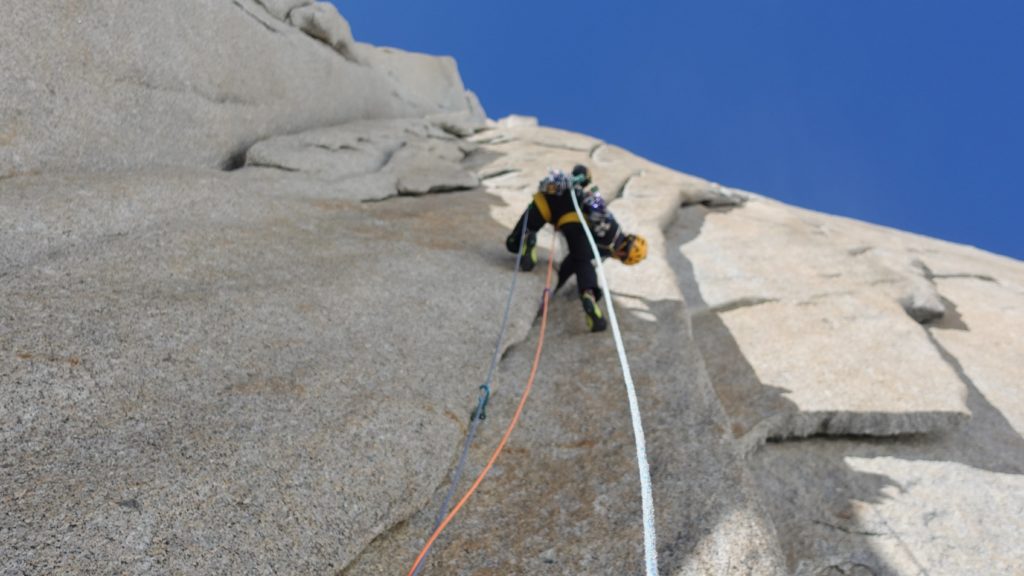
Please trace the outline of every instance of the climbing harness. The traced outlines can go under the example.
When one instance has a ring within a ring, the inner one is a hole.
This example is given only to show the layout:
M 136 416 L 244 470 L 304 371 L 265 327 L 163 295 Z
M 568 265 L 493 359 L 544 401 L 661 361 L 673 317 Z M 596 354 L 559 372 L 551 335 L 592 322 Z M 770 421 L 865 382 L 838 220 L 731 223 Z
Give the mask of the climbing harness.
M 588 226 L 583 226 L 584 230 L 593 253 L 601 288 L 607 296 L 608 314 L 626 386 L 634 433 L 641 488 L 646 574 L 652 576 L 658 576 L 654 507 L 649 470 L 646 453 L 646 446 L 638 402 L 629 366 L 612 302 L 612 295 L 608 285 L 598 247 Z M 579 218 L 582 222 L 584 218 L 575 193 L 571 193 L 572 202 Z
M 553 233 L 542 303 L 541 324 L 538 343 L 529 377 L 516 410 L 498 445 L 472 485 L 451 511 L 445 514 L 458 483 L 466 461 L 468 450 L 480 421 L 485 418 L 485 409 L 490 393 L 490 386 L 500 353 L 500 347 L 507 324 L 516 278 L 515 272 L 506 305 L 505 313 L 491 365 L 485 384 L 481 386 L 481 396 L 473 416 L 473 420 L 451 485 L 436 519 L 433 532 L 420 552 L 407 576 L 417 576 L 424 565 L 426 558 L 439 535 L 469 499 L 491 469 L 507 442 L 520 417 L 534 382 L 543 346 L 548 314 L 548 306 L 551 294 L 551 285 L 556 235 Z M 518 250 L 515 271 L 519 270 L 520 260 L 523 250 Z M 522 244 L 527 227 L 524 222 Z

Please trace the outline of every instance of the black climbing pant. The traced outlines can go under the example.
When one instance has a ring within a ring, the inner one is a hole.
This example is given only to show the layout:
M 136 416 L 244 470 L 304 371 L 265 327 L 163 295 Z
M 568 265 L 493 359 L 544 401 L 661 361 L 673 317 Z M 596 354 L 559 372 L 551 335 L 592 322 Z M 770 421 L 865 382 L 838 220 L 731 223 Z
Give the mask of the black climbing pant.
M 570 254 L 564 259 L 559 268 L 559 287 L 575 274 L 580 295 L 587 290 L 593 290 L 597 299 L 601 299 L 601 291 L 598 286 L 596 274 L 593 263 L 593 255 L 582 224 L 578 222 L 569 222 L 562 225 L 559 229 L 566 239 Z M 546 222 L 535 204 L 531 204 L 524 213 L 506 240 L 506 245 L 509 251 L 515 253 L 520 249 L 520 239 L 522 235 L 522 226 L 526 225 L 528 234 L 536 233 Z
M 562 262 L 559 268 L 558 287 L 563 284 L 574 275 L 576 276 L 578 290 L 581 295 L 584 291 L 592 290 L 598 300 L 602 296 L 597 284 L 597 278 L 593 262 L 593 255 L 582 224 L 574 222 L 563 225 L 561 229 L 567 241 L 569 249 L 569 254 Z

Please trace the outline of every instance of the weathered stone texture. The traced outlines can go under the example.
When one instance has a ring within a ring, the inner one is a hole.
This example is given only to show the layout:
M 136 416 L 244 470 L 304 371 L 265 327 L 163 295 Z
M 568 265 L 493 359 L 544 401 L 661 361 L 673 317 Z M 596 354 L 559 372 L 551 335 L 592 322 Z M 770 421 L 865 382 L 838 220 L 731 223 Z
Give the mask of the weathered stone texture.
M 554 297 L 538 380 L 520 425 L 484 486 L 440 539 L 424 573 L 459 574 L 485 570 L 498 574 L 621 574 L 642 571 L 643 559 L 639 488 L 628 407 L 615 349 L 609 334 L 588 334 L 575 290 L 568 288 Z M 613 198 L 629 174 L 648 167 L 670 184 L 659 191 L 649 187 L 642 198 L 621 197 L 610 204 L 617 217 L 650 239 L 650 258 L 634 268 L 608 261 L 608 272 L 642 408 L 650 458 L 660 542 L 659 563 L 663 574 L 782 574 L 783 561 L 771 526 L 765 522 L 753 479 L 747 473 L 687 327 L 688 317 L 664 254 L 661 225 L 683 199 L 687 185 L 701 182 L 653 165 L 622 151 L 594 164 L 597 184 L 611 183 Z M 591 162 L 590 152 L 599 142 L 553 129 L 530 127 L 524 140 L 519 128 L 494 128 L 473 138 L 484 143 L 475 153 L 487 191 L 509 204 L 490 213 L 510 230 L 548 166 L 570 169 L 574 163 Z M 431 505 L 372 544 L 345 575 L 391 574 L 406 571 L 430 529 L 446 486 L 440 486 Z M 502 363 L 487 422 L 471 454 L 468 475 L 487 459 L 516 403 L 532 361 L 538 335 L 535 329 L 528 340 L 516 346 Z M 547 232 L 539 242 L 545 254 L 550 238 Z
M 478 191 L 454 203 L 442 195 L 369 204 L 330 198 L 330 186 L 290 173 L 151 173 L 112 177 L 17 177 L 0 184 L 0 213 L 5 256 L 0 273 L 0 485 L 5 486 L 0 530 L 5 568 L 15 573 L 108 572 L 113 569 L 183 573 L 331 572 L 350 562 L 379 532 L 419 510 L 445 476 L 466 424 L 465 397 L 484 376 L 510 273 L 495 239 L 505 232 L 495 222 L 480 217 L 495 200 Z M 524 278 L 514 307 L 509 343 L 523 338 L 533 316 L 536 279 Z
M 320 30 L 329 46 L 280 19 L 282 10 L 294 8 L 293 3 L 271 2 L 265 7 L 250 0 L 220 1 L 185 0 L 176 2 L 106 0 L 88 3 L 46 0 L 14 2 L 0 24 L 0 176 L 55 170 L 97 171 L 162 166 L 224 167 L 236 165 L 249 144 L 269 136 L 361 119 L 411 116 L 471 110 L 454 60 L 353 44 L 345 22 L 329 4 L 313 4 L 292 13 L 308 29 Z M 352 59 L 356 53 L 362 63 L 355 63 L 337 53 L 338 48 Z
M 313 0 L 254 0 L 259 4 L 265 8 L 269 13 L 279 20 L 284 21 L 288 21 L 288 16 L 294 9 L 313 4 Z
M 475 126 L 468 112 L 434 117 L 371 122 L 356 122 L 336 127 L 305 132 L 295 135 L 275 137 L 258 143 L 247 152 L 245 163 L 248 170 L 274 169 L 331 184 L 331 197 L 353 200 L 378 200 L 397 195 L 411 195 L 468 190 L 478 187 L 481 181 L 464 162 L 477 146 L 452 136 L 450 128 L 454 121 L 464 126 Z
M 698 206 L 683 209 L 675 236 L 678 276 L 694 315 L 694 324 L 714 383 L 732 420 L 733 431 L 751 449 L 766 438 L 834 434 L 886 435 L 949 430 L 970 416 L 964 402 L 966 391 L 954 371 L 941 359 L 921 321 L 933 320 L 946 310 L 925 266 L 913 252 L 897 244 L 877 244 L 875 230 L 864 233 L 849 221 L 784 206 L 755 197 L 740 208 L 715 209 Z
M 288 21 L 312 37 L 322 41 L 349 60 L 359 61 L 354 49 L 354 42 L 349 24 L 338 12 L 334 5 L 328 2 L 317 2 L 297 7 L 288 12 Z
M 655 496 L 662 575 L 1023 573 L 1024 487 L 1024 265 L 983 251 L 788 206 L 666 168 L 587 135 L 542 127 L 533 116 L 488 120 L 476 95 L 464 89 L 454 60 L 358 43 L 332 4 L 310 0 L 223 0 L 59 2 L 15 0 L 0 21 L 0 510 L 0 570 L 4 573 L 391 574 L 405 572 L 428 535 L 492 352 L 514 260 L 502 242 L 547 171 L 587 163 L 624 229 L 648 237 L 649 257 L 636 267 L 609 260 L 606 270 L 643 412 Z M 554 297 L 540 376 L 519 428 L 486 483 L 437 544 L 428 574 L 639 574 L 643 562 L 639 488 L 626 396 L 610 333 L 589 335 L 572 283 Z M 472 450 L 464 488 L 493 448 L 513 410 L 533 357 L 543 268 L 519 277 L 488 417 Z M 540 234 L 542 264 L 554 231 Z

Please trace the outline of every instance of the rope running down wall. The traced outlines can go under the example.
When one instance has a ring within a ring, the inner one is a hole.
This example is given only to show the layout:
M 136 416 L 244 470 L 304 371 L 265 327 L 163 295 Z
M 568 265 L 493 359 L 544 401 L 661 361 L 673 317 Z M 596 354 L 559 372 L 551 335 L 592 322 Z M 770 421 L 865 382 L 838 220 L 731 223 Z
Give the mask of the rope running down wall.
M 608 313 L 626 387 L 634 434 L 641 487 L 646 576 L 658 576 L 656 536 L 655 529 L 655 515 L 649 468 L 646 453 L 646 445 L 638 402 L 629 366 L 612 302 L 612 295 L 607 282 L 598 248 L 580 207 L 574 191 L 569 191 L 575 209 L 590 244 L 596 265 L 601 287 L 607 298 Z

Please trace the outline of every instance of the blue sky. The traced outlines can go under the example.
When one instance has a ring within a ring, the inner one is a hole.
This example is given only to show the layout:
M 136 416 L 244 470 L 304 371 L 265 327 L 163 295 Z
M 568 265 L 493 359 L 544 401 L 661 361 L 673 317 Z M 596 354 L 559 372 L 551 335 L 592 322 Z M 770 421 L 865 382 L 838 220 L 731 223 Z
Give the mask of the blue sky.
M 515 2 L 335 0 L 359 41 L 455 57 L 467 87 L 478 93 L 491 118 L 518 113 L 538 116 L 543 124 L 591 134 L 673 168 L 801 206 L 943 238 L 1024 259 L 1024 35 L 1024 2 L 1005 0 L 953 1 L 897 0 L 761 0 L 600 2 L 519 0 Z

